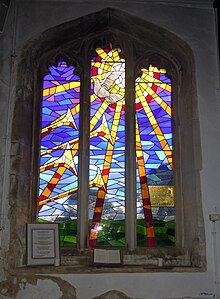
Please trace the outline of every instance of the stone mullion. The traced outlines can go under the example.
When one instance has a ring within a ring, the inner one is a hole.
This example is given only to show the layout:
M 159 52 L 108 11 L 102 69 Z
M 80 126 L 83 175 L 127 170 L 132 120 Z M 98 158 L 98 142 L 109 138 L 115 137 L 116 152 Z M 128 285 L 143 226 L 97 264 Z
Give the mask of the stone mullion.
M 90 62 L 88 52 L 86 48 L 82 54 L 82 70 L 81 74 L 80 97 L 80 109 L 79 132 L 79 153 L 78 186 L 78 209 L 77 232 L 77 240 L 78 248 L 82 249 L 87 248 L 88 232 L 88 208 L 89 174 L 89 126 L 90 108 L 89 110 L 90 100 Z
M 126 212 L 126 240 L 128 249 L 134 250 L 136 246 L 136 156 L 135 121 L 135 69 L 133 55 L 132 46 L 128 44 L 129 52 L 126 58 L 126 74 L 125 78 L 126 82 L 125 104 L 126 102 L 125 113 L 125 141 L 126 145 L 125 154 L 125 172 L 126 176 L 125 180 Z

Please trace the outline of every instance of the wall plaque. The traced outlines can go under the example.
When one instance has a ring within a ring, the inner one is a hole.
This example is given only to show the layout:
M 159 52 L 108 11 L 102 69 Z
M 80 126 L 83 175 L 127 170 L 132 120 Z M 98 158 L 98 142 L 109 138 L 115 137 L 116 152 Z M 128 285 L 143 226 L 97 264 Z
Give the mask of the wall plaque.
M 59 224 L 55 223 L 51 224 L 52 223 L 40 223 L 36 224 L 27 224 L 27 265 L 55 265 L 55 266 L 59 265 L 60 258 L 59 237 Z

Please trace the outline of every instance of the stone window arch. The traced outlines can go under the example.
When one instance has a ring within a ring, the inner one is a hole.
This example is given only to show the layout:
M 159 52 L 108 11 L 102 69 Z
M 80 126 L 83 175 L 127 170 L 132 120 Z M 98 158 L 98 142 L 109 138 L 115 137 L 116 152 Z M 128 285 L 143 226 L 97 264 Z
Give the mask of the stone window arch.
M 189 46 L 181 39 L 164 29 L 118 10 L 109 8 L 64 24 L 59 25 L 46 31 L 34 39 L 30 41 L 20 60 L 18 68 L 16 100 L 12 126 L 11 171 L 10 213 L 11 217 L 11 258 L 12 264 L 17 265 L 24 263 L 25 255 L 25 224 L 36 221 L 37 207 L 39 151 L 39 135 L 40 129 L 42 80 L 51 65 L 57 65 L 58 61 L 64 60 L 69 65 L 73 65 L 80 78 L 81 99 L 83 102 L 81 114 L 88 118 L 88 111 L 90 79 L 90 59 L 96 47 L 110 41 L 116 47 L 122 48 L 125 52 L 127 69 L 126 76 L 127 87 L 126 94 L 126 99 L 134 99 L 134 83 L 141 69 L 154 65 L 161 69 L 165 68 L 172 81 L 173 92 L 174 130 L 174 148 L 176 208 L 176 242 L 174 247 L 137 249 L 135 245 L 134 216 L 131 208 L 127 228 L 134 233 L 128 236 L 128 249 L 124 251 L 124 262 L 128 265 L 157 265 L 158 258 L 162 258 L 164 266 L 173 268 L 183 266 L 205 269 L 205 249 L 204 228 L 201 201 L 200 186 L 201 153 L 196 91 L 195 67 L 193 54 Z M 87 169 L 88 165 L 85 158 L 88 154 L 87 140 L 89 132 L 89 123 L 81 119 L 79 136 L 81 149 L 79 160 L 83 169 Z M 86 248 L 87 236 L 87 225 L 83 220 L 86 216 L 86 201 L 79 206 L 79 212 L 82 216 L 79 221 L 79 248 Z M 130 177 L 135 176 L 134 159 L 128 159 L 127 180 L 130 180 L 126 191 L 128 196 L 135 196 L 135 181 Z M 79 196 L 87 198 L 89 193 L 86 185 L 88 173 L 82 170 L 79 174 Z M 134 152 L 135 146 L 131 137 L 127 137 L 131 147 L 127 150 Z M 135 131 L 134 123 L 127 121 L 127 130 Z M 127 119 L 132 115 L 132 103 L 127 112 Z M 13 245 L 17 241 L 16 253 Z M 128 158 L 130 153 L 126 152 Z

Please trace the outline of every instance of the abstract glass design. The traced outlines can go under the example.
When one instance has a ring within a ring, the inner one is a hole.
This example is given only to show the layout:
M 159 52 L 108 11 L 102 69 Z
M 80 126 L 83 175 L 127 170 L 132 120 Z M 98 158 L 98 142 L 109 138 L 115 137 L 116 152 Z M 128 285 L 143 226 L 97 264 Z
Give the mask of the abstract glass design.
M 79 76 L 75 74 L 75 70 L 73 66 L 68 66 L 66 62 L 60 61 L 57 66 L 53 66 L 49 67 L 50 74 L 44 76 L 43 81 L 42 116 L 40 150 L 39 187 L 38 210 L 38 221 L 62 222 L 60 227 L 61 235 L 61 245 L 76 244 L 77 195 L 78 181 L 78 162 L 79 124 L 80 79 Z
M 108 44 L 105 48 L 97 48 L 96 53 L 91 61 L 91 86 L 90 109 L 90 154 L 89 169 L 90 183 L 89 200 L 90 238 L 89 242 L 90 246 L 103 246 L 112 247 L 125 246 L 125 108 L 125 60 L 120 54 L 120 49 L 112 48 L 112 44 Z
M 171 81 L 166 75 L 166 70 L 151 66 L 147 69 L 142 69 L 141 77 L 137 78 L 135 83 L 136 101 L 136 143 L 137 165 L 137 240 L 138 246 L 170 246 L 175 244 L 174 203 L 173 159 L 172 150 L 172 116 L 171 93 Z
M 125 60 L 119 48 L 113 48 L 109 42 L 104 48 L 97 48 L 91 61 L 90 108 L 89 165 L 89 220 L 89 246 L 116 247 L 125 247 L 125 212 L 126 208 L 125 191 L 125 148 L 130 145 L 125 143 L 125 115 L 126 111 L 125 90 L 125 82 Z M 137 195 L 136 199 L 137 209 L 137 246 L 146 247 L 175 245 L 174 191 L 172 115 L 171 81 L 166 75 L 166 70 L 149 65 L 149 69 L 141 69 L 141 76 L 135 80 L 136 126 L 136 177 Z M 78 167 L 79 131 L 80 90 L 80 79 L 73 66 L 68 66 L 65 61 L 60 61 L 57 66 L 49 66 L 50 73 L 43 77 L 42 119 L 40 147 L 39 187 L 38 210 L 38 221 L 60 222 L 61 246 L 75 246 L 77 242 Z

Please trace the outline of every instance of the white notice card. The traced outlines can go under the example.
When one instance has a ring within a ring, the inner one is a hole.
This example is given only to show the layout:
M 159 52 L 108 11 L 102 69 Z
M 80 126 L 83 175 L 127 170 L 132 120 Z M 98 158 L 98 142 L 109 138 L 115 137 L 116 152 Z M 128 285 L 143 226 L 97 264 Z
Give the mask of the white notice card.
M 112 250 L 98 249 L 94 249 L 93 256 L 93 264 L 98 265 L 96 264 L 115 265 L 121 265 L 121 257 L 120 250 Z

